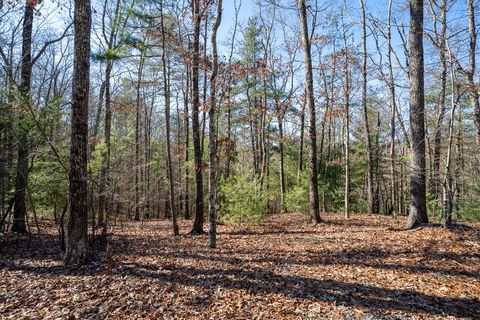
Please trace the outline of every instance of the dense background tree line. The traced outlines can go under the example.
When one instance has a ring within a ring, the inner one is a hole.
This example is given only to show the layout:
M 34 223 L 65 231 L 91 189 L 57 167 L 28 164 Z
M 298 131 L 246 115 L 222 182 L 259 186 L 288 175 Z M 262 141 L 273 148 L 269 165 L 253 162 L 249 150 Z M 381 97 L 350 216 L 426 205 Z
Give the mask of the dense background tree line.
M 193 219 L 191 234 L 205 233 L 205 217 L 210 221 L 211 244 L 214 248 L 216 215 L 223 221 L 261 221 L 266 215 L 289 211 L 309 211 L 313 222 L 321 222 L 321 212 L 344 212 L 346 217 L 356 212 L 409 215 L 408 228 L 433 219 L 448 226 L 454 220 L 479 219 L 480 202 L 478 173 L 480 132 L 479 76 L 476 70 L 479 52 L 477 42 L 479 2 L 474 0 L 386 1 L 382 4 L 366 1 L 236 1 L 224 3 L 212 0 L 156 1 L 138 0 L 28 1 L 5 2 L 0 12 L 0 209 L 1 227 L 25 233 L 40 216 L 53 216 L 63 231 L 63 221 L 70 217 L 68 248 L 86 237 L 88 225 L 91 234 L 103 234 L 120 219 L 172 218 L 174 235 L 178 234 L 177 218 Z

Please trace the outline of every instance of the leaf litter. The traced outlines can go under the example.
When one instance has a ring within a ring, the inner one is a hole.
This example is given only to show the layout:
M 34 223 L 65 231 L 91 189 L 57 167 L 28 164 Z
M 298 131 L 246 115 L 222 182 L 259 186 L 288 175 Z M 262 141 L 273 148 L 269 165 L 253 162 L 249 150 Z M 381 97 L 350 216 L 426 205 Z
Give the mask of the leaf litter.
M 5 319 L 290 319 L 480 319 L 480 232 L 478 226 L 445 230 L 433 224 L 411 232 L 401 230 L 404 219 L 370 215 L 356 215 L 348 221 L 337 215 L 329 214 L 323 216 L 323 223 L 310 226 L 305 215 L 298 214 L 274 215 L 262 225 L 239 224 L 218 226 L 218 249 L 207 248 L 208 236 L 188 236 L 191 221 L 180 221 L 181 237 L 172 236 L 170 221 L 125 222 L 116 228 L 108 243 L 112 251 L 82 268 L 67 268 L 62 265 L 62 256 L 52 228 L 45 228 L 52 234 L 32 235 L 29 249 L 27 238 L 11 234 L 2 234 L 0 258 L 0 318 Z

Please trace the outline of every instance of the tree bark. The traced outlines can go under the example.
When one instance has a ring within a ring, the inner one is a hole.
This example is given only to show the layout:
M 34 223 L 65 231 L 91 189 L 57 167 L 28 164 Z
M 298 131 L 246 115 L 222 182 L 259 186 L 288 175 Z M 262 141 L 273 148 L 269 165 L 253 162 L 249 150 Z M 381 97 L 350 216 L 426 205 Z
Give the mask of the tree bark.
M 95 120 L 93 128 L 92 136 L 94 139 L 94 143 L 92 143 L 90 150 L 91 154 L 94 150 L 96 145 L 96 138 L 97 140 L 100 125 L 101 113 L 102 113 L 103 103 L 105 92 L 105 86 L 106 82 L 107 81 L 103 80 L 101 86 L 99 90 L 99 96 L 96 113 L 95 116 Z
M 467 81 L 468 87 L 470 94 L 470 101 L 474 116 L 474 120 L 477 130 L 477 142 L 480 147 L 480 103 L 479 101 L 480 97 L 477 86 L 476 86 L 474 81 L 476 64 L 476 55 L 479 51 L 476 51 L 476 43 L 477 37 L 475 21 L 475 10 L 473 0 L 467 0 L 468 19 L 469 29 L 469 67 L 467 73 Z
M 454 131 L 454 126 L 456 105 L 456 86 L 455 79 L 454 68 L 452 68 L 451 73 L 451 82 L 452 86 L 451 101 L 451 107 L 449 121 L 448 131 L 448 135 L 447 152 L 445 162 L 445 173 L 443 181 L 443 226 L 446 228 L 450 227 L 452 223 L 452 213 L 454 200 L 453 193 L 453 175 L 451 166 L 452 156 L 452 150 Z
M 179 230 L 177 222 L 177 211 L 174 187 L 173 167 L 172 163 L 171 146 L 170 112 L 170 85 L 169 78 L 167 74 L 167 69 L 168 65 L 166 51 L 165 30 L 164 23 L 163 4 L 163 0 L 160 1 L 160 6 L 162 41 L 162 58 L 164 90 L 165 112 L 166 138 L 167 165 L 169 184 L 170 206 L 170 211 L 172 219 L 174 236 L 179 236 Z
M 406 227 L 408 229 L 413 228 L 423 223 L 428 223 L 426 203 L 425 135 L 425 131 L 424 114 L 425 110 L 424 101 L 424 63 L 423 40 L 423 0 L 410 0 L 410 7 L 409 64 L 410 110 L 411 140 L 411 155 L 410 210 Z
M 298 158 L 297 177 L 298 182 L 300 179 L 300 175 L 304 168 L 303 160 L 304 156 L 304 136 L 305 116 L 305 112 L 306 96 L 303 102 L 301 110 L 300 119 L 300 132 L 299 151 Z
M 136 108 L 135 131 L 135 208 L 134 221 L 140 221 L 140 158 L 140 147 L 141 141 L 140 136 L 141 132 L 141 95 L 140 90 L 141 86 L 142 76 L 144 61 L 144 53 L 142 50 L 139 65 L 138 74 L 138 78 L 136 86 Z
M 279 163 L 280 185 L 280 196 L 281 212 L 285 212 L 287 208 L 286 209 L 285 198 L 286 190 L 285 171 L 284 138 L 284 130 L 283 126 L 284 118 L 283 110 L 278 110 L 278 117 L 279 143 L 279 147 L 280 159 Z
M 15 189 L 14 200 L 12 232 L 25 233 L 27 232 L 25 219 L 26 215 L 26 192 L 28 176 L 28 168 L 29 142 L 27 129 L 20 127 L 18 146 Z M 22 108 L 19 112 L 19 123 L 25 122 L 25 113 L 28 106 L 25 105 L 30 103 L 31 74 L 32 74 L 32 56 L 31 51 L 34 8 L 30 1 L 26 1 L 24 13 L 22 37 L 21 81 L 19 89 Z
M 392 60 L 391 30 L 391 22 L 392 6 L 393 0 L 389 0 L 388 8 L 387 27 L 387 62 L 389 75 L 388 84 L 390 99 L 390 164 L 391 186 L 391 214 L 396 217 L 397 209 L 397 193 L 396 170 L 396 149 L 395 151 L 396 143 L 396 117 L 397 109 L 395 87 Z
M 320 221 L 318 187 L 317 160 L 316 129 L 316 121 L 313 86 L 313 77 L 311 55 L 311 47 L 308 26 L 305 0 L 298 0 L 298 6 L 301 26 L 302 42 L 304 51 L 306 98 L 306 102 L 309 114 L 309 183 L 310 213 L 310 217 L 313 223 L 319 223 Z
M 193 106 L 192 115 L 192 126 L 194 150 L 195 176 L 195 184 L 196 188 L 195 199 L 195 216 L 191 234 L 201 234 L 205 233 L 203 229 L 204 219 L 204 204 L 203 181 L 203 167 L 199 121 L 199 111 L 200 107 L 199 94 L 199 54 L 200 56 L 199 43 L 201 18 L 200 11 L 200 0 L 192 0 L 194 29 L 193 42 L 192 77 L 192 102 Z
M 111 130 L 112 114 L 111 105 L 110 82 L 111 73 L 113 65 L 113 62 L 109 60 L 107 63 L 105 75 L 105 116 L 104 139 L 105 143 L 106 151 L 103 156 L 99 187 L 99 198 L 98 219 L 97 223 L 99 226 L 103 226 L 105 219 L 104 214 L 107 209 L 107 198 L 106 191 L 107 187 L 110 164 L 111 146 Z
M 74 65 L 72 87 L 71 145 L 70 150 L 69 196 L 70 212 L 68 224 L 68 235 L 66 252 L 64 260 L 65 264 L 72 265 L 86 262 L 89 258 L 90 253 L 87 236 L 88 218 L 87 165 L 88 130 L 88 118 L 90 55 L 90 41 L 91 17 L 90 0 L 75 0 L 74 29 L 75 34 L 74 47 Z
M 343 19 L 343 10 L 342 12 L 342 31 L 343 39 L 344 61 L 344 75 L 345 79 L 344 88 L 344 138 L 345 160 L 345 184 L 344 207 L 344 214 L 346 219 L 349 219 L 350 215 L 350 138 L 350 82 L 349 59 L 349 51 L 347 45 L 346 33 L 344 24 Z
M 434 26 L 434 30 L 435 40 L 439 50 L 440 66 L 440 91 L 438 100 L 437 115 L 434 131 L 433 163 L 432 174 L 429 188 L 432 196 L 436 199 L 439 199 L 440 195 L 440 164 L 442 144 L 442 125 L 445 113 L 446 88 L 447 72 L 446 49 L 446 31 L 447 27 L 446 12 L 446 1 L 442 0 L 442 3 L 440 7 L 441 13 L 441 29 L 439 35 L 435 23 Z M 432 4 L 432 6 L 432 12 L 434 9 Z
M 189 144 L 190 136 L 189 138 L 190 133 L 189 128 L 189 113 L 188 106 L 189 108 L 190 85 L 190 73 L 187 66 L 186 79 L 186 85 L 184 97 L 184 116 L 185 138 L 185 163 L 188 163 L 189 159 Z M 189 183 L 190 179 L 189 178 L 189 170 L 188 165 L 185 168 L 185 175 L 184 198 L 184 215 L 185 219 L 190 219 L 190 205 L 189 188 L 190 190 Z
M 111 100 L 110 81 L 114 60 L 110 57 L 107 56 L 107 63 L 105 73 L 105 80 L 104 84 L 105 96 L 105 117 L 104 138 L 106 149 L 106 151 L 103 156 L 101 172 L 100 178 L 99 195 L 98 221 L 97 222 L 99 226 L 104 226 L 103 231 L 106 232 L 106 221 L 104 216 L 106 211 L 108 210 L 108 195 L 107 197 L 110 177 L 109 178 L 111 151 L 111 137 L 112 117 Z M 109 36 L 105 39 L 107 42 L 108 50 L 114 49 L 117 32 L 117 25 L 119 16 L 120 4 L 120 0 L 117 0 L 115 4 L 115 11 Z M 100 102 L 99 106 L 101 106 L 101 98 Z
M 216 248 L 216 237 L 217 233 L 216 228 L 216 207 L 215 209 L 217 182 L 216 178 L 217 170 L 217 131 L 215 118 L 216 108 L 216 91 L 217 93 L 216 82 L 218 67 L 217 38 L 217 32 L 221 23 L 222 15 L 222 0 L 217 0 L 217 15 L 213 29 L 211 38 L 212 50 L 212 72 L 210 80 L 210 97 L 209 120 L 209 159 L 210 163 L 209 170 L 209 244 L 210 248 Z
M 374 187 L 373 165 L 372 145 L 371 140 L 368 112 L 367 101 L 367 45 L 366 22 L 366 18 L 364 1 L 360 0 L 360 4 L 362 16 L 362 89 L 362 96 L 361 100 L 365 127 L 365 141 L 367 150 L 367 193 L 368 213 L 376 213 L 374 191 L 375 185 Z

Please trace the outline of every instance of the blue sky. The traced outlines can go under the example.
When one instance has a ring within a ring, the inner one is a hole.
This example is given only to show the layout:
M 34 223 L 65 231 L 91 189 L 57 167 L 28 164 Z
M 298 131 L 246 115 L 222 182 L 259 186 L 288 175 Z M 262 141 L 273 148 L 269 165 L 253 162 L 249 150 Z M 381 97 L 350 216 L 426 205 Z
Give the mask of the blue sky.
M 253 0 L 224 0 L 223 3 L 222 22 L 219 28 L 218 33 L 218 37 L 221 43 L 222 42 L 229 38 L 234 27 L 235 19 L 235 1 L 237 2 L 237 6 L 241 3 L 239 18 L 239 22 L 242 24 L 247 21 L 248 17 L 255 14 L 254 9 Z

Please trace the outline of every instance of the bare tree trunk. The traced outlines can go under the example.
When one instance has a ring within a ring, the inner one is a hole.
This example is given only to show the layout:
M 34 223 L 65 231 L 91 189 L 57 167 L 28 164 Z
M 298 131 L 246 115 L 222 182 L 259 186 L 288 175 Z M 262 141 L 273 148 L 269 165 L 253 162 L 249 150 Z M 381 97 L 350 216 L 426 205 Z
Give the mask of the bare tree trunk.
M 347 46 L 347 42 L 345 28 L 343 20 L 343 9 L 342 12 L 342 31 L 343 39 L 344 61 L 344 74 L 345 80 L 344 87 L 344 138 L 345 160 L 345 184 L 344 207 L 344 214 L 346 219 L 349 219 L 350 215 L 350 141 L 349 137 L 350 133 L 350 79 L 349 62 L 350 58 L 349 51 Z
M 319 223 L 320 221 L 318 187 L 317 160 L 316 129 L 316 122 L 314 98 L 313 85 L 313 77 L 311 55 L 311 47 L 308 29 L 307 20 L 306 5 L 305 0 L 298 0 L 298 5 L 301 25 L 302 41 L 304 51 L 305 69 L 305 74 L 306 98 L 309 115 L 309 164 L 310 212 L 310 217 L 313 223 Z
M 134 221 L 140 221 L 140 171 L 140 147 L 141 141 L 140 137 L 141 125 L 141 95 L 140 90 L 141 86 L 142 76 L 144 61 L 144 53 L 142 50 L 139 65 L 138 74 L 138 78 L 136 86 L 136 110 L 135 133 L 135 210 Z
M 367 151 L 367 193 L 368 213 L 376 213 L 375 204 L 374 193 L 374 189 L 373 162 L 372 147 L 368 115 L 367 100 L 367 49 L 366 18 L 364 1 L 360 0 L 360 4 L 362 15 L 362 85 L 362 96 L 361 100 L 364 119 L 365 129 L 365 135 Z
M 105 222 L 104 213 L 107 208 L 106 201 L 107 203 L 107 197 L 106 193 L 107 185 L 109 178 L 110 159 L 111 151 L 111 128 L 112 114 L 111 105 L 110 82 L 111 73 L 113 65 L 113 62 L 109 60 L 107 63 L 105 75 L 105 120 L 104 137 L 105 141 L 106 151 L 103 156 L 100 180 L 99 187 L 99 198 L 98 219 L 97 223 L 99 226 L 103 226 Z
M 392 4 L 393 0 L 389 0 L 388 8 L 387 29 L 387 61 L 389 76 L 388 84 L 390 96 L 390 164 L 391 186 L 391 208 L 393 216 L 396 216 L 397 210 L 397 197 L 396 166 L 396 151 L 395 153 L 396 127 L 395 129 L 396 123 L 395 121 L 397 110 L 394 77 L 393 71 L 392 58 L 391 31 L 391 24 Z
M 152 118 L 153 110 L 155 106 L 156 88 L 154 88 L 152 94 L 153 95 L 149 107 L 146 102 L 143 109 L 144 111 L 144 164 L 145 198 L 145 211 L 148 217 L 152 217 L 151 210 L 151 169 L 152 147 L 151 143 L 152 129 Z
M 323 181 L 326 185 L 326 177 L 328 169 L 327 162 L 329 158 L 329 147 L 327 147 L 327 153 L 324 157 L 324 151 L 326 142 L 325 141 L 325 134 L 327 122 L 327 117 L 329 117 L 329 112 L 331 104 L 330 94 L 325 74 L 323 74 L 323 81 L 325 93 L 325 110 L 322 118 L 321 125 L 320 155 L 320 163 L 324 167 L 320 169 L 323 170 Z M 325 193 L 325 188 L 323 188 L 322 195 L 322 208 L 323 212 L 327 212 L 327 203 Z M 330 143 L 331 129 L 329 125 L 327 134 L 328 140 L 328 146 Z
M 160 12 L 162 39 L 162 60 L 164 88 L 165 114 L 166 136 L 167 167 L 168 173 L 169 184 L 170 206 L 170 211 L 172 219 L 173 225 L 173 230 L 174 236 L 179 236 L 179 230 L 177 222 L 176 202 L 174 188 L 173 167 L 172 162 L 171 147 L 171 143 L 170 114 L 170 80 L 168 75 L 167 77 L 167 71 L 168 65 L 166 53 L 165 30 L 164 23 L 163 4 L 163 0 L 160 0 Z
M 228 102 L 227 107 L 227 135 L 228 143 L 226 147 L 227 149 L 227 159 L 225 173 L 225 177 L 229 177 L 231 174 L 231 163 L 234 157 L 234 146 L 235 146 L 232 139 L 232 107 L 230 102 Z M 230 88 L 229 90 L 229 100 L 230 98 Z
M 193 101 L 192 124 L 194 151 L 195 173 L 195 183 L 196 187 L 195 200 L 195 216 L 191 234 L 201 234 L 205 233 L 203 229 L 204 219 L 204 204 L 203 181 L 203 167 L 199 121 L 199 111 L 200 107 L 199 94 L 199 57 L 200 53 L 199 46 L 200 26 L 201 22 L 200 7 L 200 0 L 192 0 L 194 29 L 193 42 L 192 89 Z
M 460 201 L 461 197 L 464 192 L 464 184 L 462 180 L 465 179 L 465 162 L 463 138 L 464 132 L 465 132 L 463 124 L 462 105 L 458 103 L 459 95 L 457 91 L 457 105 L 458 110 L 457 115 L 457 123 L 455 145 L 456 143 L 456 162 L 454 174 L 455 174 L 454 181 L 455 179 L 455 188 L 454 186 L 455 199 L 454 203 L 457 210 L 457 205 Z
M 439 199 L 440 195 L 440 164 L 442 144 L 442 125 L 445 113 L 445 104 L 446 88 L 447 72 L 446 49 L 446 34 L 447 22 L 446 13 L 447 7 L 446 0 L 442 0 L 442 5 L 440 6 L 441 14 L 441 30 L 439 35 L 435 23 L 434 26 L 434 30 L 435 40 L 439 50 L 440 60 L 440 84 L 441 84 L 438 103 L 437 116 L 434 131 L 433 165 L 432 172 L 432 178 L 430 182 L 430 192 L 435 199 Z M 431 4 L 432 8 L 434 12 L 433 4 Z M 436 5 L 436 2 L 432 2 Z
M 267 161 L 268 157 L 266 137 L 267 115 L 267 95 L 266 72 L 264 69 L 262 77 L 262 101 L 260 109 L 261 110 L 260 125 L 259 132 L 260 130 L 260 148 L 261 152 L 260 165 L 261 163 L 260 172 L 260 189 L 262 190 L 264 186 L 264 182 L 267 171 Z M 265 53 L 263 60 L 263 64 L 266 65 L 266 57 L 267 53 Z
M 303 156 L 304 150 L 304 136 L 305 116 L 305 112 L 306 96 L 303 102 L 301 110 L 300 119 L 300 131 L 299 152 L 298 159 L 297 176 L 297 180 L 299 180 L 300 179 L 300 175 L 303 170 L 304 165 L 303 162 L 304 154 Z
M 235 152 L 235 145 L 232 139 L 232 106 L 233 104 L 231 100 L 232 88 L 232 84 L 234 76 L 232 69 L 232 60 L 234 52 L 236 42 L 235 42 L 237 33 L 238 23 L 240 11 L 241 1 L 239 6 L 237 6 L 237 2 L 238 1 L 234 0 L 234 7 L 235 15 L 233 31 L 230 45 L 230 49 L 227 68 L 228 72 L 227 91 L 226 98 L 227 96 L 227 136 L 226 155 L 227 161 L 226 159 L 225 177 L 229 177 L 231 173 L 231 162 L 233 161 Z
M 90 0 L 75 0 L 74 22 L 75 39 L 74 44 L 74 65 L 72 87 L 71 146 L 70 150 L 69 197 L 70 216 L 68 222 L 68 235 L 66 251 L 64 261 L 68 266 L 86 262 L 89 258 L 90 253 L 87 236 L 88 214 L 87 171 L 88 123 L 88 113 L 90 57 L 90 41 L 91 17 Z
M 397 212 L 397 190 L 396 167 L 395 139 L 396 141 L 395 119 L 397 111 L 397 101 L 395 95 L 395 82 L 393 74 L 392 55 L 392 26 L 391 22 L 392 14 L 392 6 L 393 0 L 389 0 L 388 3 L 387 28 L 387 55 L 388 77 L 388 88 L 390 95 L 390 180 L 391 214 L 396 217 Z
M 177 167 L 177 177 L 178 177 L 177 181 L 178 187 L 177 186 L 178 192 L 177 209 L 177 217 L 179 217 L 183 211 L 183 193 L 181 189 L 183 185 L 182 165 L 181 162 L 182 161 L 180 153 L 180 148 L 182 140 L 182 125 L 180 113 L 180 103 L 179 99 L 180 97 L 180 93 L 181 92 L 177 91 L 176 96 L 175 110 L 176 134 L 176 147 L 175 149 L 178 155 L 176 163 Z M 181 81 L 183 82 L 183 77 Z
M 213 29 L 211 41 L 212 47 L 212 72 L 210 80 L 210 97 L 209 120 L 209 160 L 210 162 L 209 173 L 209 244 L 210 248 L 216 248 L 216 237 L 217 233 L 216 228 L 216 208 L 215 210 L 217 181 L 216 182 L 217 164 L 217 143 L 216 139 L 217 131 L 215 119 L 216 105 L 216 91 L 217 93 L 216 82 L 218 67 L 217 40 L 217 32 L 221 23 L 222 15 L 222 0 L 218 0 L 217 5 L 217 15 Z
M 109 208 L 107 204 L 109 200 L 108 193 L 110 178 L 109 176 L 110 172 L 111 146 L 112 109 L 111 108 L 111 92 L 110 83 L 114 60 L 110 57 L 108 57 L 105 73 L 105 80 L 104 84 L 105 96 L 105 118 L 104 139 L 106 148 L 106 152 L 103 154 L 101 173 L 100 177 L 99 196 L 98 225 L 103 227 L 103 232 L 106 233 L 106 220 L 104 216 L 106 211 L 108 212 Z M 119 16 L 120 4 L 120 0 L 117 0 L 115 4 L 115 11 L 110 32 L 107 39 L 106 33 L 104 33 L 107 42 L 108 50 L 112 50 L 115 45 L 115 40 L 117 33 L 117 24 Z M 101 100 L 99 105 L 101 107 Z
M 94 139 L 94 142 L 96 142 L 97 136 L 98 138 L 98 133 L 100 126 L 101 112 L 102 114 L 103 103 L 105 92 L 105 87 L 106 81 L 104 80 L 101 85 L 99 91 L 99 96 L 96 113 L 95 116 L 95 120 L 92 135 Z M 97 143 L 94 143 L 90 149 L 94 149 L 95 144 Z M 89 150 L 92 152 L 95 150 Z
M 377 125 L 375 134 L 375 138 L 374 142 L 375 144 L 374 149 L 375 147 L 374 172 L 374 208 L 373 213 L 379 213 L 381 208 L 380 180 L 380 159 L 381 155 L 380 142 L 381 124 L 380 111 L 377 111 Z
M 287 209 L 285 203 L 286 186 L 285 175 L 285 171 L 284 138 L 284 130 L 283 125 L 284 119 L 283 110 L 278 110 L 278 117 L 279 143 L 279 147 L 280 159 L 279 163 L 280 185 L 280 196 L 281 212 L 285 212 Z
M 205 14 L 204 19 L 205 20 L 203 37 L 204 41 L 203 50 L 203 56 L 207 58 L 207 44 L 208 36 L 209 18 L 209 14 L 208 10 L 205 10 L 204 13 Z M 206 126 L 206 122 L 207 112 L 204 107 L 201 108 L 202 111 L 201 128 L 201 134 L 200 132 L 201 140 L 201 152 L 203 157 L 204 151 L 205 134 Z M 205 67 L 203 74 L 203 92 L 202 96 L 203 100 L 202 106 L 203 106 L 207 106 L 207 102 L 208 76 L 208 71 Z M 208 4 L 205 5 L 208 6 Z
M 451 101 L 451 107 L 448 130 L 448 134 L 447 153 L 445 163 L 445 173 L 443 181 L 443 224 L 445 228 L 450 227 L 452 222 L 452 213 L 454 200 L 453 197 L 453 176 L 451 168 L 452 149 L 454 132 L 454 127 L 456 104 L 456 88 L 454 68 L 452 68 L 451 73 L 451 82 L 452 86 Z
M 409 216 L 406 226 L 407 229 L 413 228 L 423 223 L 428 223 L 426 203 L 425 135 L 425 131 L 424 114 L 425 110 L 424 101 L 424 66 L 423 43 L 423 0 L 410 0 L 410 24 L 409 57 L 410 64 L 409 71 L 410 101 L 411 149 L 411 170 L 410 193 L 411 199 Z
M 476 55 L 479 51 L 476 51 L 476 43 L 477 37 L 475 19 L 475 10 L 473 0 L 467 0 L 467 4 L 470 40 L 469 41 L 469 67 L 467 73 L 467 80 L 468 86 L 470 93 L 470 100 L 474 115 L 474 121 L 476 125 L 477 129 L 477 142 L 480 146 L 480 111 L 479 92 L 477 87 L 474 82 L 476 62 Z
M 185 138 L 185 163 L 189 162 L 189 137 L 190 133 L 189 128 L 189 112 L 188 108 L 189 106 L 190 84 L 190 73 L 187 67 L 186 78 L 186 85 L 184 97 L 184 116 Z M 185 203 L 184 208 L 185 209 L 184 214 L 185 219 L 190 219 L 189 186 L 189 170 L 188 166 L 185 166 L 185 175 L 184 198 Z
M 256 176 L 259 172 L 258 157 L 257 152 L 258 148 L 257 147 L 257 132 L 255 123 L 256 121 L 256 115 L 253 113 L 256 108 L 256 102 L 254 102 L 252 107 L 252 100 L 250 96 L 250 88 L 249 73 L 247 73 L 246 80 L 247 84 L 246 91 L 247 104 L 248 108 L 249 126 L 251 142 L 252 154 L 251 153 L 254 172 Z M 256 80 L 254 79 L 253 83 L 256 83 Z
M 28 132 L 22 127 L 20 127 L 18 146 L 16 173 L 16 177 L 13 212 L 13 223 L 11 229 L 13 232 L 26 233 L 27 231 L 25 220 L 26 214 L 26 200 L 25 202 L 28 174 L 28 161 L 29 149 Z M 19 112 L 19 122 L 25 122 L 24 109 L 29 109 L 26 104 L 30 104 L 31 73 L 32 75 L 32 57 L 31 52 L 34 9 L 33 5 L 26 1 L 24 15 L 22 37 L 22 50 L 21 73 L 21 82 L 19 87 L 21 103 L 24 107 Z

